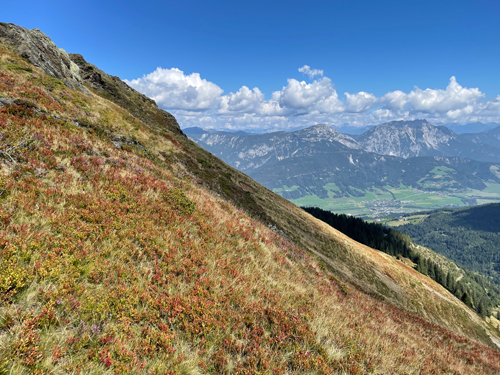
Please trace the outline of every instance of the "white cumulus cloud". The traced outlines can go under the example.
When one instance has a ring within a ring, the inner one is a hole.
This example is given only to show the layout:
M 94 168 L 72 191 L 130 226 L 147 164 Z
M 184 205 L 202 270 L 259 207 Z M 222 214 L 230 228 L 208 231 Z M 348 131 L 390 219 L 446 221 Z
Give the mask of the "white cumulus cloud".
M 338 99 L 338 95 L 331 80 L 327 77 L 324 77 L 311 83 L 308 83 L 294 79 L 288 79 L 288 85 L 284 87 L 281 91 L 275 91 L 272 96 L 272 99 L 279 103 L 280 107 L 286 109 L 291 114 L 305 114 L 310 112 L 327 113 L 337 113 L 343 111 L 343 103 Z
M 385 104 L 386 108 L 392 110 L 399 111 L 406 109 L 412 112 L 427 114 L 447 114 L 451 118 L 457 118 L 458 116 L 470 114 L 471 110 L 478 101 L 485 96 L 478 88 L 464 88 L 459 84 L 453 75 L 446 89 L 427 89 L 423 90 L 417 87 L 414 90 L 407 94 L 400 91 L 389 92 L 380 99 L 381 103 Z
M 324 72 L 323 70 L 315 69 L 311 69 L 310 66 L 306 65 L 304 65 L 304 66 L 298 69 L 298 71 L 309 76 L 311 79 L 318 75 L 321 76 L 323 76 Z
M 352 112 L 356 113 L 365 112 L 371 109 L 376 102 L 377 102 L 377 98 L 373 94 L 361 91 L 360 93 L 354 94 L 345 93 L 346 99 L 346 112 Z
M 496 96 L 498 97 L 489 100 L 485 103 L 482 103 L 479 107 L 479 112 L 480 114 L 491 115 L 500 115 L 500 95 Z
M 260 108 L 265 101 L 264 95 L 257 87 L 252 90 L 245 86 L 243 86 L 235 93 L 231 93 L 222 97 L 220 105 L 219 113 L 227 113 L 242 112 L 253 113 L 260 112 Z
M 199 73 L 193 73 L 185 76 L 184 72 L 176 68 L 168 69 L 163 69 L 159 67 L 153 72 L 140 78 L 125 82 L 135 89 L 156 101 L 159 106 L 166 109 L 200 111 L 212 108 L 219 103 L 223 91 L 218 85 L 201 78 Z
M 353 93 L 345 92 L 343 98 L 339 96 L 331 79 L 323 75 L 323 70 L 311 69 L 307 64 L 297 70 L 309 76 L 311 81 L 307 82 L 292 78 L 288 79 L 285 86 L 271 93 L 269 98 L 257 87 L 251 89 L 244 85 L 236 91 L 223 95 L 223 90 L 216 84 L 200 77 L 199 73 L 186 74 L 177 68 L 167 69 L 158 68 L 153 72 L 137 79 L 126 81 L 129 85 L 156 101 L 160 107 L 170 111 L 177 117 L 182 127 L 195 126 L 205 126 L 213 128 L 267 130 L 288 129 L 307 126 L 319 123 L 340 126 L 347 123 L 356 126 L 370 125 L 400 119 L 408 119 L 425 118 L 434 123 L 458 122 L 462 123 L 479 121 L 488 122 L 500 122 L 500 96 L 487 100 L 479 88 L 467 88 L 459 84 L 453 75 L 445 89 L 421 89 L 416 87 L 408 93 L 398 90 L 389 92 L 379 97 L 364 91 Z

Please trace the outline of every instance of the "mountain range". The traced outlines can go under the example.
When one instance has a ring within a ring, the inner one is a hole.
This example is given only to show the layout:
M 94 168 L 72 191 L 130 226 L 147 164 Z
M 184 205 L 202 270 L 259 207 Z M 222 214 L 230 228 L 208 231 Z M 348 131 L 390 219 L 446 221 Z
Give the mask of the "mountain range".
M 301 147 L 296 142 L 301 139 L 317 142 L 326 140 L 339 142 L 348 147 L 354 149 L 363 150 L 382 155 L 397 156 L 403 158 L 422 156 L 437 156 L 469 158 L 480 161 L 495 162 L 500 162 L 500 126 L 481 133 L 473 133 L 457 134 L 445 126 L 435 126 L 424 120 L 416 120 L 412 121 L 395 121 L 371 127 L 360 135 L 350 135 L 342 133 L 329 126 L 321 124 L 289 133 L 285 132 L 266 133 L 258 135 L 244 132 L 219 132 L 215 130 L 205 130 L 201 128 L 190 128 L 184 129 L 185 133 L 194 140 L 209 146 L 215 153 L 229 157 L 232 163 L 230 149 L 244 150 L 259 146 L 259 144 L 268 144 L 263 148 L 270 148 L 269 144 L 277 144 L 294 140 L 296 147 L 292 146 L 288 149 L 296 150 Z M 234 138 L 234 136 L 245 137 L 245 139 Z M 225 143 L 230 140 L 230 145 Z
M 494 327 L 441 285 L 415 270 L 410 264 L 359 243 L 318 220 L 187 139 L 173 115 L 157 107 L 156 103 L 77 55 L 60 50 L 43 32 L 0 22 L 0 374 L 62 373 L 103 374 L 195 374 L 199 373 L 264 374 L 401 373 L 496 374 L 500 372 L 499 335 Z M 372 154 L 345 146 L 353 141 L 338 134 L 336 140 L 319 129 L 308 143 L 335 144 L 335 148 Z
M 487 131 L 500 126 L 500 123 L 485 123 L 478 122 L 474 123 L 467 123 L 465 124 L 447 123 L 441 125 L 451 130 L 456 134 L 473 133 L 479 133 Z M 376 126 L 377 125 L 358 126 L 354 126 L 346 124 L 338 125 L 333 126 L 338 130 L 346 134 L 353 135 L 359 135 Z
M 493 147 L 494 141 L 486 144 L 462 135 L 457 135 L 445 127 L 436 127 L 423 120 L 406 122 L 402 121 L 392 122 L 375 127 L 358 136 L 352 136 L 341 133 L 329 126 L 319 125 L 289 133 L 285 132 L 240 135 L 191 128 L 183 130 L 191 139 L 229 164 L 248 174 L 264 185 L 288 199 L 297 199 L 309 196 L 315 196 L 321 199 L 366 196 L 375 190 L 394 195 L 391 191 L 403 186 L 420 191 L 435 192 L 450 194 L 465 193 L 469 190 L 483 191 L 488 185 L 500 183 L 498 170 L 500 161 L 500 148 Z M 464 202 L 468 199 L 465 195 L 460 197 Z
M 487 143 L 473 142 L 468 136 L 458 135 L 448 128 L 443 126 L 433 126 L 425 120 L 415 120 L 413 121 L 395 121 L 376 126 L 355 138 L 364 150 L 383 155 L 389 155 L 407 158 L 421 156 L 439 156 L 468 158 L 480 161 L 495 162 L 500 162 L 500 141 Z

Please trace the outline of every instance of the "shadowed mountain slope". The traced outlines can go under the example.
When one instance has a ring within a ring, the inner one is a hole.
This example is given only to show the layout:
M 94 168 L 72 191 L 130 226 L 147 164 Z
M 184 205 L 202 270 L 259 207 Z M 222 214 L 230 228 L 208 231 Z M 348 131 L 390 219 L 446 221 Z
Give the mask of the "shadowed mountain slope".
M 267 373 L 406 373 L 493 374 L 500 372 L 500 353 L 494 348 L 495 333 L 477 315 L 440 286 L 394 258 L 351 240 L 210 154 L 185 137 L 167 112 L 98 70 L 102 84 L 93 75 L 78 72 L 86 88 L 74 89 L 21 58 L 14 43 L 0 45 L 0 164 L 0 373 L 100 373 L 104 374 Z M 77 56 L 72 56 L 83 71 L 89 67 Z M 18 26 L 17 33 L 29 33 Z
M 478 133 L 468 133 L 461 135 L 464 137 L 477 144 L 486 144 L 500 149 L 500 126 L 499 126 L 484 132 Z

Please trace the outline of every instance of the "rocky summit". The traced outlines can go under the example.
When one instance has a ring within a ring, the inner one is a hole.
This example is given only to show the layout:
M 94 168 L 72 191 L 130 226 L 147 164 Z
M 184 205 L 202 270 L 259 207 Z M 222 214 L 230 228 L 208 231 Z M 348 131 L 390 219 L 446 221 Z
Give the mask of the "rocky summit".
M 83 81 L 80 75 L 78 66 L 72 62 L 68 55 L 64 50 L 59 48 L 42 32 L 38 29 L 29 30 L 13 24 L 8 24 L 0 22 L 0 40 L 7 43 L 14 48 L 20 56 L 26 59 L 32 64 L 40 69 L 49 75 L 62 80 L 68 87 L 86 90 L 82 85 Z
M 458 135 L 448 128 L 443 126 L 435 126 L 424 120 L 415 120 L 413 121 L 394 121 L 376 126 L 355 138 L 362 146 L 364 150 L 384 155 L 398 156 L 404 158 L 423 156 L 448 156 L 468 158 L 474 159 L 479 161 L 500 162 L 500 149 L 489 144 L 485 143 L 475 143 L 470 141 L 470 139 L 462 135 Z
M 425 120 L 416 120 L 414 121 L 394 121 L 377 126 L 369 130 L 358 137 L 358 141 L 362 144 L 364 149 L 368 151 L 380 154 L 396 156 L 404 158 L 419 156 L 435 156 L 436 152 L 442 155 L 439 150 L 442 145 L 448 145 L 450 141 L 456 139 L 456 135 L 450 130 L 444 127 L 437 127 L 432 125 Z

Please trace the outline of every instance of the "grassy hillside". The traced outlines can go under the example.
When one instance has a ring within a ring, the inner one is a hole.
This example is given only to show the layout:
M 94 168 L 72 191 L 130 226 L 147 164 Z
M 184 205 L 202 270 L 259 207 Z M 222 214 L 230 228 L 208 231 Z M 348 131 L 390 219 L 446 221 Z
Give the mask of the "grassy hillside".
M 396 230 L 377 223 L 369 223 L 355 217 L 335 214 L 316 207 L 307 207 L 303 209 L 355 240 L 403 260 L 414 266 L 416 270 L 436 281 L 484 317 L 491 315 L 495 307 L 500 306 L 500 287 L 488 278 L 459 267 L 451 261 L 440 257 L 431 250 L 422 248 L 412 242 L 409 236 Z M 485 229 L 491 228 L 492 221 L 482 227 Z
M 87 82 L 89 93 L 72 90 L 17 56 L 11 47 L 0 45 L 0 165 L 0 374 L 53 374 L 178 374 L 229 373 L 233 374 L 338 373 L 364 374 L 389 373 L 497 374 L 500 370 L 500 354 L 489 337 L 486 323 L 439 285 L 393 258 L 351 240 L 228 166 L 188 140 L 165 113 L 133 91 L 128 93 L 133 100 L 117 105 L 125 92 L 101 92 Z M 153 116 L 141 118 L 136 105 Z

